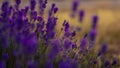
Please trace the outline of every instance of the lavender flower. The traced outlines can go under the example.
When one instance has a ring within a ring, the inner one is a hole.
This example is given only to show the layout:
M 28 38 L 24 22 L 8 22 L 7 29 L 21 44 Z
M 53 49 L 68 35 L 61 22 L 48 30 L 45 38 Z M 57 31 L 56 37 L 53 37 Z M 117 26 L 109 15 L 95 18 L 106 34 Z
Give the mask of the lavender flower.
M 36 53 L 38 46 L 38 41 L 35 35 L 33 34 L 31 35 L 29 37 L 29 35 L 24 38 L 23 41 L 23 45 L 25 53 L 29 55 L 34 55 Z
M 46 8 L 47 0 L 38 0 L 39 4 L 39 14 L 42 15 L 43 15 L 45 8 Z
M 73 3 L 72 7 L 72 11 L 75 12 L 77 11 L 79 5 L 79 1 L 78 0 L 74 0 Z
M 36 1 L 34 0 L 30 0 L 30 9 L 33 10 L 34 10 L 36 5 Z
M 92 29 L 90 32 L 89 37 L 90 35 L 90 40 L 93 41 L 95 41 L 97 33 L 95 29 Z
M 101 48 L 101 49 L 98 54 L 98 56 L 99 56 L 106 53 L 107 49 L 107 44 L 104 43 Z
M 82 22 L 83 22 L 84 17 L 85 15 L 85 11 L 84 10 L 80 10 L 79 15 L 79 21 Z
M 15 0 L 15 1 L 18 6 L 21 2 L 21 0 Z
M 95 29 L 97 27 L 98 17 L 99 16 L 93 16 L 92 24 L 92 28 Z
M 5 61 L 1 61 L 0 59 L 0 68 L 6 68 L 6 66 Z

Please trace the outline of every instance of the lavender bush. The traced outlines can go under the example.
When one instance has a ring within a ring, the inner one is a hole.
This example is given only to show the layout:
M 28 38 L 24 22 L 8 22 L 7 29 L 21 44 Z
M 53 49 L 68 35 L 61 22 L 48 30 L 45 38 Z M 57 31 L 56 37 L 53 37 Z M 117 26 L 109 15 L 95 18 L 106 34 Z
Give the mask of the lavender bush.
M 119 68 L 120 64 L 118 58 L 109 57 L 109 55 L 107 55 L 107 44 L 105 43 L 102 44 L 101 48 L 97 53 L 94 49 L 97 33 L 97 25 L 99 18 L 98 16 L 93 16 L 91 26 L 91 28 L 88 33 L 87 33 L 80 39 L 79 40 L 74 38 L 75 37 L 78 30 L 72 30 L 71 31 L 69 22 L 66 20 L 64 20 L 63 25 L 61 29 L 62 34 L 63 33 L 62 37 L 59 37 L 59 35 L 56 31 L 55 26 L 56 28 L 58 18 L 54 15 L 57 13 L 58 9 L 55 3 L 52 4 L 50 9 L 49 10 L 48 17 L 47 21 L 45 21 L 44 16 L 44 11 L 46 7 L 47 1 L 48 0 L 38 0 L 39 7 L 39 11 L 36 11 L 35 8 L 37 3 L 36 0 L 30 0 L 30 5 L 23 8 L 18 7 L 20 6 L 21 0 L 15 0 L 15 4 L 14 6 L 10 5 L 8 1 L 4 1 L 2 4 L 0 12 L 0 68 Z M 72 10 L 72 15 L 77 12 L 79 4 L 76 0 L 73 4 Z M 85 12 L 84 10 L 80 10 L 79 14 L 78 12 L 80 22 L 82 22 L 84 18 Z

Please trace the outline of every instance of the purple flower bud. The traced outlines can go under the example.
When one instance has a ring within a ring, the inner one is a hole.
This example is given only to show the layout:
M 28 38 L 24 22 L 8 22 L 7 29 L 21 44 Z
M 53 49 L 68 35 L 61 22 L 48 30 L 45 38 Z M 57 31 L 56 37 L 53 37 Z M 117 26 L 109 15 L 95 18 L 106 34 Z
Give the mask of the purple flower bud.
M 57 6 L 55 9 L 54 7 L 54 12 L 55 14 L 58 10 Z
M 4 3 L 3 1 L 2 8 L 1 6 L 2 11 L 7 11 L 7 9 L 9 5 L 9 4 L 6 0 Z
M 104 64 L 106 68 L 107 67 L 110 65 L 110 61 L 106 60 Z
M 9 58 L 9 57 L 8 53 L 4 53 L 6 54 L 3 54 L 3 58 L 6 60 L 10 59 Z
M 5 61 L 1 61 L 0 59 L 0 68 L 6 68 L 6 64 Z
M 21 0 L 15 0 L 15 1 L 18 6 L 21 2 Z
M 88 36 L 90 36 L 90 40 L 93 41 L 95 41 L 97 33 L 95 29 L 93 29 L 90 31 L 90 35 Z
M 76 44 L 72 44 L 72 48 L 77 48 L 77 45 Z
M 85 15 L 85 11 L 84 10 L 80 10 L 79 15 L 79 21 L 82 22 L 83 22 L 84 17 Z
M 78 0 L 74 0 L 72 7 L 72 11 L 75 12 L 77 11 L 79 4 Z
M 87 43 L 87 39 L 85 38 L 84 37 L 81 41 L 80 48 L 81 50 L 85 50 L 86 48 Z
M 98 18 L 98 16 L 93 16 L 92 27 L 94 30 L 97 26 Z
M 26 36 L 23 40 L 23 45 L 25 53 L 29 55 L 32 55 L 36 53 L 38 46 L 38 41 L 36 36 L 34 35 L 36 34 L 34 34 Z
M 63 45 L 65 49 L 69 49 L 71 45 L 71 41 L 66 39 L 65 41 L 64 39 Z
M 98 54 L 98 56 L 102 55 L 102 54 L 106 53 L 107 49 L 107 44 L 104 43 L 101 48 L 101 49 Z
M 30 0 L 30 9 L 33 10 L 34 10 L 36 5 L 36 1 L 34 0 Z
M 117 64 L 117 60 L 115 58 L 112 63 L 112 65 L 116 65 Z
M 74 37 L 76 35 L 76 31 L 74 31 L 71 33 L 72 37 Z

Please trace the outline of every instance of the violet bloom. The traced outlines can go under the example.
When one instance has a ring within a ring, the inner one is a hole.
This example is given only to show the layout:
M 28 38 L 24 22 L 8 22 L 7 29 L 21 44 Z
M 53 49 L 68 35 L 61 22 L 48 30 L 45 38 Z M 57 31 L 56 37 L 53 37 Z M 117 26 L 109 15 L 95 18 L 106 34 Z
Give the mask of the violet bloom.
M 98 54 L 98 56 L 99 56 L 106 53 L 107 49 L 107 44 L 104 43 L 101 48 L 101 49 Z
M 50 52 L 49 53 L 49 57 L 48 55 L 49 59 L 53 59 L 58 55 L 60 48 L 60 41 L 56 39 L 57 40 L 53 40 L 52 45 L 51 43 L 52 48 Z
M 78 0 L 74 0 L 73 4 L 72 5 L 72 11 L 75 12 L 77 11 L 79 5 L 79 1 Z
M 6 64 L 5 61 L 0 60 L 0 68 L 6 68 Z
M 80 48 L 82 51 L 86 49 L 87 43 L 87 39 L 85 34 L 85 37 L 81 40 L 80 47 Z
M 36 1 L 34 0 L 30 0 L 30 9 L 33 10 L 34 10 L 36 5 Z
M 72 37 L 74 37 L 76 35 L 76 31 L 74 31 L 71 33 Z
M 110 61 L 108 60 L 106 60 L 104 64 L 105 67 L 108 67 L 110 65 Z
M 31 55 L 36 54 L 36 53 L 38 46 L 38 40 L 36 36 L 34 35 L 36 34 L 34 34 L 26 36 L 23 40 L 23 44 L 24 50 L 26 54 Z
M 65 49 L 69 49 L 71 46 L 71 41 L 66 39 L 65 41 L 64 39 L 63 46 Z
M 116 65 L 118 63 L 116 59 L 114 59 L 112 63 L 112 65 Z
M 18 6 L 21 2 L 21 0 L 15 0 L 15 1 Z
M 93 16 L 92 23 L 92 29 L 95 29 L 97 26 L 98 20 L 98 16 Z
M 83 22 L 84 17 L 85 15 L 85 11 L 84 10 L 80 10 L 79 15 L 79 21 L 82 22 Z
M 39 4 L 39 14 L 42 15 L 43 15 L 45 8 L 46 8 L 47 0 L 38 0 Z
M 90 41 L 95 41 L 97 33 L 98 32 L 94 29 L 92 29 L 89 34 L 90 38 Z
M 8 60 L 9 58 L 9 57 L 8 53 L 4 53 L 6 54 L 3 54 L 3 59 Z

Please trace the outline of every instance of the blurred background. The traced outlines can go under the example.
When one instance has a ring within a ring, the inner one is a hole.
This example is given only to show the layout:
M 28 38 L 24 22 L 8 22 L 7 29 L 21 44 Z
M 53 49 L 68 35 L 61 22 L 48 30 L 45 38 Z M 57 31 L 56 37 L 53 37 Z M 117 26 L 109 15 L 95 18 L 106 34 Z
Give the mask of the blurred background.
M 47 0 L 49 1 L 47 5 L 47 8 L 45 13 L 45 17 L 46 17 L 48 10 L 49 10 L 52 3 L 56 3 L 57 7 L 58 5 L 59 10 L 57 14 L 55 15 L 59 17 L 58 22 L 58 24 L 56 28 L 57 29 L 59 30 L 61 27 L 64 20 L 66 20 L 70 22 L 72 28 L 73 27 L 82 27 L 82 33 L 81 31 L 77 33 L 77 37 L 75 38 L 79 38 L 90 29 L 90 25 L 92 20 L 92 16 L 94 15 L 98 15 L 99 19 L 98 24 L 98 35 L 96 43 L 97 43 L 98 47 L 100 46 L 100 45 L 103 41 L 108 43 L 110 51 L 114 54 L 120 54 L 120 0 L 80 0 L 80 3 L 79 10 L 85 10 L 85 15 L 83 23 L 81 23 L 79 22 L 77 17 L 73 19 L 73 18 L 70 17 L 71 12 L 72 0 Z M 29 5 L 29 0 L 22 0 L 22 4 L 19 6 L 23 7 L 27 5 Z M 10 1 L 12 5 L 14 1 L 12 0 L 7 0 Z M 2 2 L 2 1 L 6 1 L 4 0 L 0 0 L 0 6 Z

